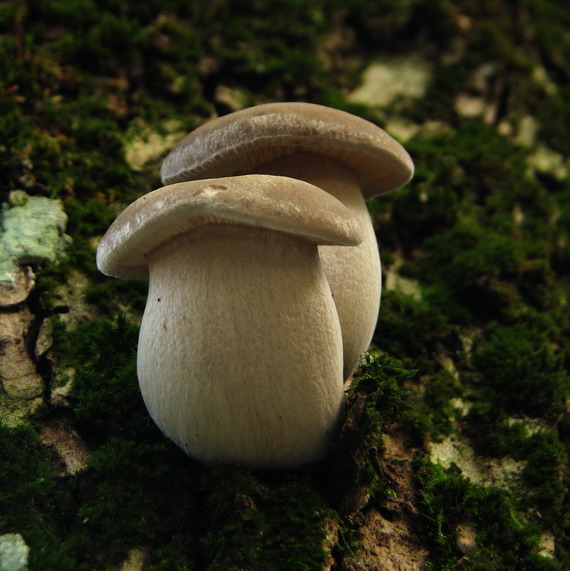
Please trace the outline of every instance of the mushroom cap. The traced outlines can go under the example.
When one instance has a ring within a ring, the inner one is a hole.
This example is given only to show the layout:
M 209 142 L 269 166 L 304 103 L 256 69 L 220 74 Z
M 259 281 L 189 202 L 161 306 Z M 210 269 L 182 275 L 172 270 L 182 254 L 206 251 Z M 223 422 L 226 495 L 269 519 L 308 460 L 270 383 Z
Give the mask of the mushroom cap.
M 318 244 L 355 246 L 362 241 L 359 222 L 342 203 L 323 190 L 306 182 L 286 177 L 269 175 L 245 175 L 234 177 L 182 182 L 161 188 L 144 195 L 127 207 L 116 219 L 101 240 L 97 252 L 97 266 L 104 274 L 122 278 L 142 278 L 148 276 L 147 255 L 165 241 L 205 224 L 238 224 L 277 231 L 296 236 Z
M 301 152 L 319 153 L 336 158 L 353 168 L 357 174 L 364 197 L 368 198 L 396 189 L 410 180 L 413 174 L 413 162 L 404 148 L 382 129 L 370 122 L 346 112 L 314 104 L 294 102 L 264 104 L 229 114 L 204 124 L 181 140 L 164 160 L 161 169 L 162 180 L 166 184 L 195 179 L 228 176 L 250 172 L 261 164 L 289 155 Z

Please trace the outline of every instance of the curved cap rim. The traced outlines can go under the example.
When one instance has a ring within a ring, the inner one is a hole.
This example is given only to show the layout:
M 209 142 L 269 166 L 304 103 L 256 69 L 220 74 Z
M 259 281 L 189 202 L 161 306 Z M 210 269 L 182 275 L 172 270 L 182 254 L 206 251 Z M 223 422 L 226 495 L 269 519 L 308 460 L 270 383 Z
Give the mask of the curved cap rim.
M 202 125 L 181 140 L 166 157 L 161 168 L 162 181 L 166 184 L 188 180 L 221 177 L 247 173 L 262 164 L 287 155 L 305 152 L 312 152 L 334 157 L 350 166 L 357 173 L 363 194 L 367 198 L 399 188 L 411 179 L 414 169 L 411 158 L 405 149 L 385 131 L 371 122 L 343 111 L 310 103 L 291 102 L 287 103 L 270 103 L 249 108 L 220 117 Z
M 131 204 L 118 216 L 100 242 L 97 252 L 97 266 L 104 274 L 124 278 L 140 278 L 148 276 L 147 255 L 162 243 L 178 235 L 187 233 L 203 224 L 238 224 L 270 230 L 300 237 L 317 244 L 356 245 L 362 241 L 360 225 L 356 217 L 338 200 L 314 185 L 288 177 L 258 174 L 184 182 L 163 187 L 144 195 Z

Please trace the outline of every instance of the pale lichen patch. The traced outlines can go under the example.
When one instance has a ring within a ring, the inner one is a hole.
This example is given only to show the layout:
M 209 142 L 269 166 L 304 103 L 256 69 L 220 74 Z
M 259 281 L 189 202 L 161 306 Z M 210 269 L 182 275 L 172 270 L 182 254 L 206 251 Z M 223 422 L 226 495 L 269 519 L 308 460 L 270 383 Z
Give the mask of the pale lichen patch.
M 458 95 L 455 101 L 455 109 L 457 113 L 463 117 L 469 118 L 471 117 L 486 116 L 490 113 L 488 104 L 482 97 L 464 93 Z
M 63 421 L 56 421 L 49 424 L 42 429 L 39 436 L 42 442 L 47 445 L 52 446 L 59 456 L 61 464 L 58 476 L 73 475 L 86 466 L 91 455 L 90 451 L 77 432 L 72 428 L 70 424 Z
M 538 145 L 533 152 L 528 156 L 527 161 L 530 167 L 536 172 L 543 174 L 548 174 L 561 181 L 568 177 L 568 161 L 565 161 L 563 156 L 543 145 Z
M 460 398 L 453 398 L 449 400 L 451 405 L 457 412 L 459 417 L 463 417 L 467 415 L 471 409 L 471 405 L 467 402 Z
M 384 290 L 393 290 L 410 296 L 419 301 L 422 297 L 421 286 L 417 280 L 411 279 L 401 275 L 397 270 L 403 265 L 403 260 L 399 258 L 396 258 L 395 262 L 388 267 L 383 267 L 384 275 Z
M 113 571 L 140 571 L 145 568 L 148 562 L 149 558 L 149 553 L 147 549 L 139 548 L 137 547 L 130 550 L 127 557 L 122 564 L 114 568 Z
M 55 299 L 67 308 L 67 312 L 61 314 L 58 318 L 67 325 L 73 328 L 79 324 L 101 316 L 94 305 L 88 303 L 85 298 L 85 293 L 90 283 L 87 277 L 81 272 L 74 270 L 70 274 L 65 283 L 56 288 L 54 294 Z
M 454 435 L 441 442 L 432 442 L 428 444 L 428 448 L 431 460 L 440 464 L 446 468 L 455 465 L 461 470 L 463 476 L 476 483 L 501 488 L 507 488 L 513 480 L 516 480 L 524 468 L 526 463 L 506 457 L 500 459 L 477 456 L 468 442 Z
M 172 120 L 165 123 L 164 126 L 166 133 L 165 135 L 153 130 L 147 125 L 141 122 L 137 122 L 131 129 L 131 133 L 127 134 L 128 142 L 126 145 L 125 152 L 127 163 L 133 170 L 140 171 L 150 162 L 160 158 L 165 152 L 169 150 L 183 137 L 185 133 L 180 122 Z
M 26 571 L 28 567 L 29 548 L 21 534 L 17 533 L 10 533 L 8 534 L 0 535 L 0 570 L 5 571 Z
M 540 549 L 539 554 L 543 557 L 550 559 L 554 559 L 556 550 L 556 537 L 553 532 L 547 530 L 540 535 L 539 542 Z
M 476 538 L 477 534 L 476 528 L 472 525 L 468 523 L 464 522 L 457 524 L 455 532 L 456 534 L 456 544 L 459 551 L 464 554 L 467 555 L 471 554 L 477 551 L 478 547 Z
M 541 125 L 538 122 L 533 116 L 526 115 L 521 117 L 516 127 L 516 133 L 514 137 L 514 142 L 517 144 L 527 148 L 532 148 L 536 143 L 536 138 Z
M 431 78 L 431 67 L 427 62 L 416 56 L 386 59 L 385 61 L 372 63 L 364 73 L 362 85 L 349 95 L 350 100 L 380 107 L 384 107 L 394 102 L 397 98 L 416 99 L 423 98 Z
M 251 95 L 245 90 L 237 88 L 231 88 L 227 86 L 221 85 L 215 89 L 215 98 L 218 103 L 222 103 L 234 112 L 243 109 L 249 105 L 253 104 L 251 100 Z
M 2 204 L 2 230 L 0 234 L 0 284 L 7 290 L 23 288 L 26 296 L 33 286 L 33 282 L 29 285 L 32 276 L 24 270 L 20 270 L 19 266 L 57 262 L 65 257 L 67 249 L 72 240 L 65 232 L 67 218 L 60 200 L 53 200 L 45 197 L 29 196 L 23 191 L 12 191 L 10 195 L 10 202 Z

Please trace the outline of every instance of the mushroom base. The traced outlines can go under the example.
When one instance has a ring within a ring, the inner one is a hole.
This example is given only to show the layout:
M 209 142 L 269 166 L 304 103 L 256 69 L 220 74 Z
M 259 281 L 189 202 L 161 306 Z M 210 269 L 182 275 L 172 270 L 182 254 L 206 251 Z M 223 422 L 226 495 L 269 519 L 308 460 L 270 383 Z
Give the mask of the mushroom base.
M 151 253 L 149 261 L 150 283 L 148 299 L 141 326 L 138 353 L 138 375 L 142 394 L 150 414 L 162 431 L 190 455 L 206 463 L 234 463 L 256 468 L 293 467 L 320 460 L 325 454 L 343 405 L 342 343 L 340 327 L 335 305 L 314 244 L 279 232 L 228 224 L 206 225 L 172 240 Z

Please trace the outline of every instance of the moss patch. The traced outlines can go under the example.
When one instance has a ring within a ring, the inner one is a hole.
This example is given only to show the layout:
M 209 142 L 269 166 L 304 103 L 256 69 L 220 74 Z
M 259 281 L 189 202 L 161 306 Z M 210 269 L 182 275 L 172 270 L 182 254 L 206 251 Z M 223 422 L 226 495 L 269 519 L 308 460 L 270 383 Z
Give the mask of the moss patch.
M 561 564 L 539 555 L 539 526 L 525 521 L 518 510 L 519 506 L 516 497 L 502 491 L 472 483 L 465 479 L 454 468 L 444 469 L 440 466 L 426 464 L 420 473 L 423 506 L 427 524 L 426 530 L 432 542 L 431 563 L 436 569 L 452 569 L 459 565 L 469 569 L 482 569 L 489 566 L 494 569 L 510 569 L 519 567 L 537 569 L 562 569 Z M 475 543 L 468 553 L 462 552 L 457 541 L 459 526 L 467 521 L 476 531 Z

